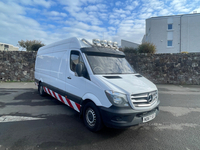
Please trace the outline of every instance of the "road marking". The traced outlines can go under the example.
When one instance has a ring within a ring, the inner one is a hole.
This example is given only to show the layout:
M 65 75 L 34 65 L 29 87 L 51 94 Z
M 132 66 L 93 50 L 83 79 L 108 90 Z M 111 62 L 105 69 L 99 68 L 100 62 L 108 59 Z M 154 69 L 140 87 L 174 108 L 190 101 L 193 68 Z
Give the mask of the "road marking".
M 200 108 L 196 107 L 198 108 L 193 108 L 179 107 L 165 106 L 161 106 L 159 107 L 161 111 L 169 112 L 170 113 L 174 116 L 177 117 L 181 116 L 186 115 L 192 112 L 200 112 Z
M 132 128 L 134 130 L 141 127 L 142 125 L 143 129 L 150 130 L 152 129 L 152 126 L 154 130 L 161 130 L 159 131 L 168 130 L 178 130 L 176 131 L 184 130 L 184 128 L 193 128 L 200 127 L 200 125 L 199 124 L 187 123 L 174 124 L 169 122 L 167 123 L 168 122 L 164 123 L 148 123 L 140 124 L 138 127 Z M 155 138 L 155 140 L 159 140 L 157 139 Z
M 180 124 L 174 124 L 166 125 L 156 126 L 155 125 L 156 129 L 161 130 L 167 130 L 165 129 L 172 130 L 183 130 L 185 126 L 186 127 L 195 128 L 200 126 L 198 124 L 186 123 L 182 123 Z
M 31 117 L 17 116 L 1 116 L 0 119 L 0 123 L 3 122 L 10 122 L 23 121 L 36 120 L 47 119 L 45 118 L 37 118 Z

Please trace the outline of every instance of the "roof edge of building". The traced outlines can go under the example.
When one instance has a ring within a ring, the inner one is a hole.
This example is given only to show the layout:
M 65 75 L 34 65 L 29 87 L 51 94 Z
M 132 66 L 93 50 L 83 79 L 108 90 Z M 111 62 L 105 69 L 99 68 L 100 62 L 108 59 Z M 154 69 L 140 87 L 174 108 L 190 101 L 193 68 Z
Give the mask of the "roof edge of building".
M 140 45 L 140 44 L 133 42 L 132 42 L 125 40 L 121 39 L 121 41 L 126 41 L 127 42 L 136 44 Z
M 196 15 L 200 15 L 200 13 L 192 13 L 190 14 L 185 14 L 173 15 L 163 16 L 151 17 L 146 19 L 146 20 L 153 19 L 162 18 L 169 17 L 173 17 L 186 16 Z
M 20 48 L 11 44 L 5 43 L 0 42 L 0 44 L 4 44 L 12 46 L 16 48 Z

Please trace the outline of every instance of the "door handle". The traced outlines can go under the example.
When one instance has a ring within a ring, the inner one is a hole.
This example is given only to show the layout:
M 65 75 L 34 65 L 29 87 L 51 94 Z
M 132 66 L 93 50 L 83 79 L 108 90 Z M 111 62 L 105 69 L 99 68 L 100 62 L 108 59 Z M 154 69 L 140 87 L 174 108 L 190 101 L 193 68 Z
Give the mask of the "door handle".
M 70 75 L 69 77 L 66 78 L 71 79 Z

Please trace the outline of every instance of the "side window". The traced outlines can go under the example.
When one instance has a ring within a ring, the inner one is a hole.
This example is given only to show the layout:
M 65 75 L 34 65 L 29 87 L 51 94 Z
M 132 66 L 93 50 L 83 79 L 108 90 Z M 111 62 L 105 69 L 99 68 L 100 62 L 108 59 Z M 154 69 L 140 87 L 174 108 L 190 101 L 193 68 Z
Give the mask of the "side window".
M 76 65 L 79 63 L 83 63 L 84 64 L 83 58 L 82 57 L 80 53 L 81 52 L 75 51 L 71 51 L 70 58 L 70 68 L 74 73 L 76 69 Z M 87 70 L 85 70 L 84 77 L 90 80 Z
M 75 71 L 76 66 L 79 62 L 79 57 L 80 53 L 77 51 L 71 51 L 70 60 L 70 68 L 74 73 Z
M 70 60 L 70 68 L 74 73 L 76 70 L 76 65 L 79 63 L 83 63 L 85 65 L 82 57 L 80 53 L 81 52 L 75 51 L 71 51 Z M 86 68 L 85 68 L 83 76 L 84 77 L 89 80 L 90 80 L 90 78 Z

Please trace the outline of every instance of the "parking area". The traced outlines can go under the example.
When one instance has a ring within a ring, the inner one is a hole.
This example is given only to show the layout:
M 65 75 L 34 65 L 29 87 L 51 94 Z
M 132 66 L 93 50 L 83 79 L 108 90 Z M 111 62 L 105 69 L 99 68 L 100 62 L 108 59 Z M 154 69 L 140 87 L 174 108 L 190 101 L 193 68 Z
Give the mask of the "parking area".
M 123 130 L 106 128 L 97 133 L 90 132 L 84 125 L 77 112 L 53 98 L 49 96 L 41 97 L 38 93 L 36 87 L 33 82 L 23 82 L 19 83 L 0 83 L 0 150 L 12 150 L 16 149 L 25 150 L 35 150 L 44 149 L 48 150 L 63 149 L 80 149 L 84 150 L 93 149 L 142 149 L 154 150 L 159 149 L 172 149 L 191 150 L 200 149 L 200 86 L 158 85 L 159 93 L 159 98 L 161 102 L 160 107 L 160 111 L 157 117 L 153 121 L 128 128 Z

